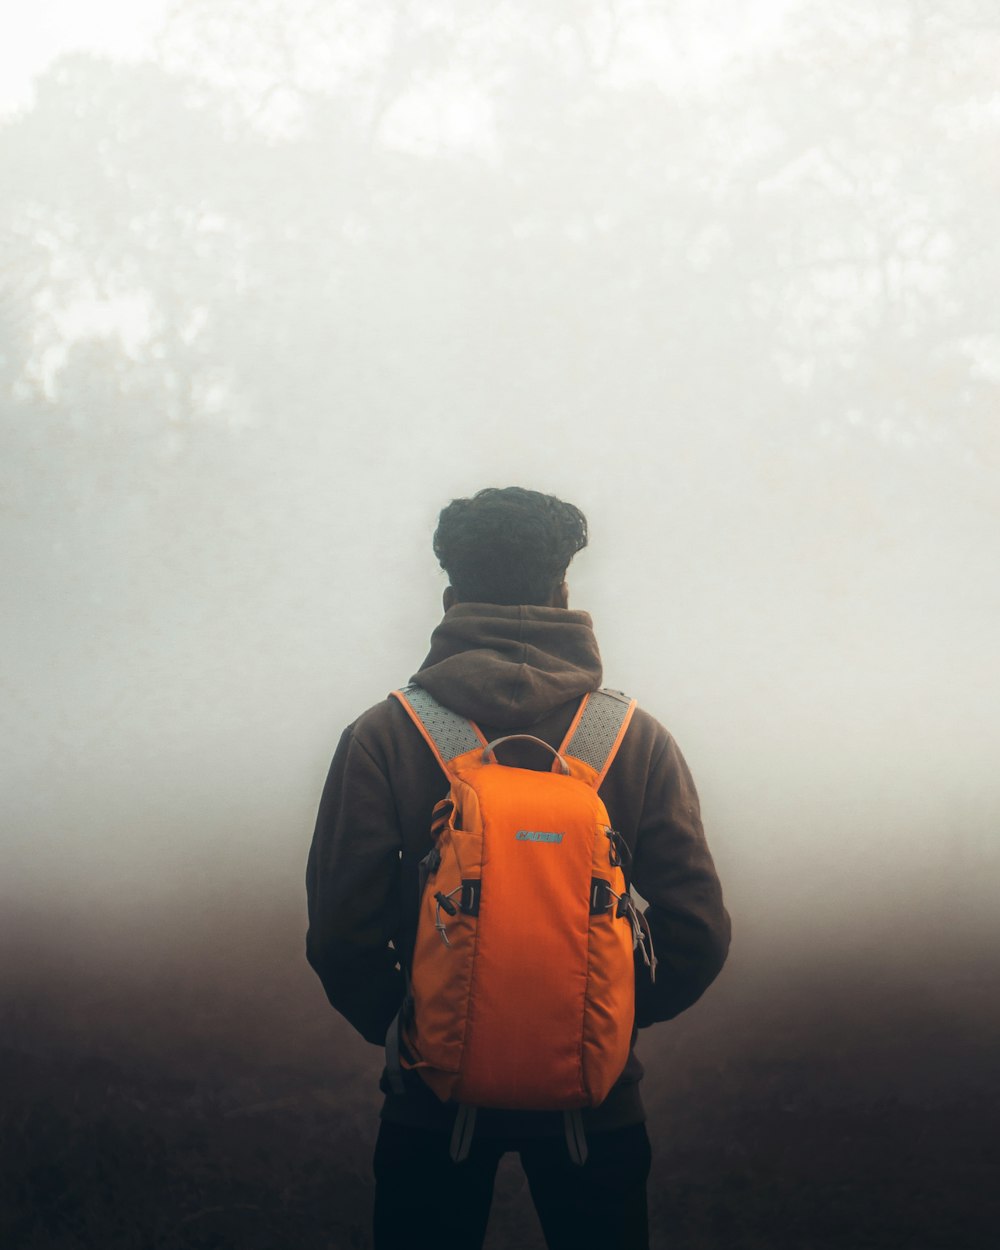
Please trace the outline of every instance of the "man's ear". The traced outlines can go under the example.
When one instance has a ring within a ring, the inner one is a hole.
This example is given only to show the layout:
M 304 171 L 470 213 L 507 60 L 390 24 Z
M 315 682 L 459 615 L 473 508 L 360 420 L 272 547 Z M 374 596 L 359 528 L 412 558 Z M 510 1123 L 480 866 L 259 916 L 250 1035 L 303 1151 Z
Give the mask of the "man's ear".
M 446 612 L 459 601 L 455 591 L 453 587 L 449 585 L 443 592 L 443 607 Z
M 556 589 L 553 593 L 552 602 L 552 606 L 558 607 L 564 609 L 568 608 L 569 596 L 569 592 L 568 583 L 564 580 Z

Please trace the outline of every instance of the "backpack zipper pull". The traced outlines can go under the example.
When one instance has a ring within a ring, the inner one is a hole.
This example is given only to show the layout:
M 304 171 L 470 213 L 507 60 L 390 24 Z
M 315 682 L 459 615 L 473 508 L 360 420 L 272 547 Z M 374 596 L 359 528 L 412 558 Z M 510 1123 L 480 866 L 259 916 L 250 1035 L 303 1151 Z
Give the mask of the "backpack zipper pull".
M 453 895 L 460 892 L 461 885 L 447 895 L 440 891 L 436 892 L 434 896 L 436 901 L 435 920 L 435 928 L 439 933 L 445 946 L 450 948 L 451 944 L 446 931 L 446 926 L 441 917 L 442 908 L 449 916 L 456 916 L 459 907 L 451 900 Z
M 651 983 L 655 983 L 657 960 L 654 949 L 652 936 L 647 918 L 637 907 L 630 891 L 619 895 L 614 890 L 609 891 L 618 901 L 615 910 L 615 918 L 626 918 L 631 926 L 633 941 L 633 950 L 639 950 L 644 963 L 649 972 Z

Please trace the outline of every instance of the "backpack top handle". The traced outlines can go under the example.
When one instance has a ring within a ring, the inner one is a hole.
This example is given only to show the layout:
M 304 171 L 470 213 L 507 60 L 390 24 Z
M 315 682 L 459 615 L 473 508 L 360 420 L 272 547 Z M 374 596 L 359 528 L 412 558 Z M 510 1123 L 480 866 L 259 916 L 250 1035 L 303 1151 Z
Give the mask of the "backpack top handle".
M 495 749 L 503 743 L 513 740 L 526 740 L 543 747 L 554 756 L 560 767 L 560 772 L 564 775 L 570 775 L 571 771 L 569 766 L 557 750 L 548 743 L 537 737 L 526 734 L 510 734 L 498 738 L 486 745 L 482 753 L 482 762 L 485 764 L 497 762 L 495 756 Z

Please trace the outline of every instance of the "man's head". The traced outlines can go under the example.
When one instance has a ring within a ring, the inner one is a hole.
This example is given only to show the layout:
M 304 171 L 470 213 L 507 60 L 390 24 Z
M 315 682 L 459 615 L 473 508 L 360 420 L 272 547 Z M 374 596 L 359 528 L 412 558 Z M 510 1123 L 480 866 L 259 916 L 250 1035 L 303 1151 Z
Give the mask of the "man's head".
M 434 538 L 434 551 L 452 583 L 445 597 L 445 608 L 456 602 L 566 606 L 565 572 L 574 555 L 587 545 L 587 520 L 579 509 L 550 495 L 517 487 L 483 489 L 469 499 L 454 500 L 441 512 Z

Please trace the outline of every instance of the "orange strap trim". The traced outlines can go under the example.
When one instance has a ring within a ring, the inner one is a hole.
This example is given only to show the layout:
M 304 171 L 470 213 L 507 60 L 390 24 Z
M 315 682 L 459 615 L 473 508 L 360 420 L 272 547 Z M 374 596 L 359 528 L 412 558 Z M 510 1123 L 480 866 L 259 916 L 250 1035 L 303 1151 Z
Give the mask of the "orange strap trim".
M 614 759 L 623 740 L 637 705 L 637 700 L 632 699 L 618 733 L 605 761 L 601 771 L 594 784 L 594 790 L 599 789 L 610 766 Z
M 581 720 L 590 697 L 590 691 L 583 696 L 578 708 L 558 749 L 558 753 L 561 757 L 566 751 L 567 747 Z M 558 767 L 558 760 L 554 760 L 552 766 L 551 771 L 555 772 Z
M 394 697 L 399 701 L 429 747 L 433 753 L 443 771 L 450 778 L 452 773 L 439 751 L 433 739 L 429 734 L 420 718 L 409 703 L 405 695 L 399 690 L 390 692 L 390 697 Z
M 402 690 L 393 690 L 389 695 L 399 701 L 429 747 L 449 780 L 453 778 L 454 774 L 448 763 L 442 756 L 435 742 L 417 713 Z M 474 731 L 483 746 L 487 747 L 487 741 L 479 726 L 469 720 L 467 723 Z

